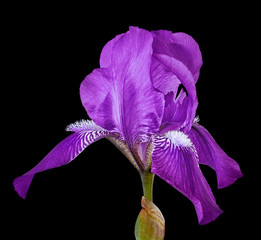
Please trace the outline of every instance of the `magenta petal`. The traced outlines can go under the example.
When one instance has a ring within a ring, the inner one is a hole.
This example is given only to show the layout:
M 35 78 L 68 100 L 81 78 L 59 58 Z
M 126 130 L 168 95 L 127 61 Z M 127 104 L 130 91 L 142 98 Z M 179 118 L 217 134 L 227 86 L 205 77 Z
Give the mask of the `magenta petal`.
M 197 154 L 194 146 L 188 137 L 188 136 L 181 132 L 177 131 L 172 131 L 165 134 L 165 137 L 157 135 L 153 137 L 153 147 L 151 171 L 160 177 L 183 194 L 193 203 L 197 213 L 199 224 L 206 224 L 216 219 L 223 211 L 218 206 L 210 188 L 199 167 L 198 163 Z
M 92 143 L 106 136 L 110 135 L 110 133 L 106 131 L 102 131 L 102 129 L 91 121 L 87 121 L 84 127 L 76 124 L 70 126 L 68 130 L 72 131 L 79 130 L 69 136 L 57 145 L 50 153 L 32 169 L 23 175 L 16 178 L 13 182 L 14 187 L 19 196 L 25 199 L 32 180 L 35 174 L 43 171 L 61 166 L 67 164 L 73 160 L 88 146 Z
M 103 55 L 102 65 L 107 66 L 106 68 L 97 69 L 85 78 L 81 85 L 80 92 L 82 103 L 90 117 L 99 125 L 108 130 L 120 132 L 130 146 L 134 144 L 138 141 L 147 141 L 150 135 L 158 131 L 163 113 L 164 98 L 163 94 L 154 90 L 151 80 L 150 72 L 153 34 L 145 30 L 137 28 L 131 28 L 128 32 L 115 39 L 110 45 L 115 44 L 112 46 L 107 46 Z
M 208 131 L 202 126 L 198 124 L 194 124 L 188 134 L 195 146 L 197 150 L 200 164 L 204 164 L 209 166 L 216 171 L 218 183 L 218 188 L 223 188 L 228 186 L 233 183 L 239 178 L 243 176 L 240 170 L 240 168 L 236 161 L 229 157 L 219 146 L 215 141 Z

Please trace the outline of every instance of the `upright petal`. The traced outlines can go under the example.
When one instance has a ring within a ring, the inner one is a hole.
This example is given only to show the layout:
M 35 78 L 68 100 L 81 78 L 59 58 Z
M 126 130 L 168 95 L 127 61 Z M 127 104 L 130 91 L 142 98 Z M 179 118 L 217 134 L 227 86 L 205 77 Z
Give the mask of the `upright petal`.
M 196 123 L 192 127 L 188 134 L 195 146 L 197 150 L 199 158 L 199 163 L 204 164 L 209 166 L 216 171 L 217 176 L 218 186 L 220 188 L 226 187 L 231 184 L 235 182 L 238 178 L 242 177 L 242 173 L 241 173 L 239 165 L 223 151 L 215 141 L 208 131 L 202 126 Z
M 199 72 L 202 64 L 202 56 L 198 45 L 192 37 L 184 33 L 174 33 L 173 35 L 171 31 L 160 30 L 154 32 L 152 65 L 151 70 L 152 79 L 155 87 L 166 95 L 171 91 L 174 95 L 174 101 L 178 96 L 178 88 L 182 83 L 188 94 L 182 105 L 177 106 L 177 103 L 172 103 L 173 106 L 172 111 L 176 113 L 175 115 L 179 112 L 183 114 L 185 111 L 187 116 L 182 126 L 184 131 L 188 131 L 193 123 L 198 102 L 197 101 L 195 84 L 199 76 Z M 164 125 L 169 127 L 173 125 L 175 130 L 176 122 L 171 121 Z M 169 109 L 166 109 L 169 115 L 170 106 L 169 104 Z M 176 107 L 179 107 L 179 111 L 176 111 Z M 174 113 L 172 113 L 173 117 Z M 180 125 L 179 121 L 178 125 Z
M 106 68 L 97 69 L 85 78 L 81 85 L 80 91 L 82 103 L 90 117 L 98 124 L 109 131 L 117 131 L 121 133 L 125 139 L 128 145 L 132 146 L 139 141 L 147 141 L 150 135 L 158 131 L 163 113 L 164 95 L 154 90 L 151 80 L 150 74 L 153 34 L 145 30 L 137 28 L 130 28 L 129 32 L 125 33 L 116 39 L 104 50 L 106 53 L 102 55 L 102 58 L 111 60 L 105 60 L 106 64 L 102 63 Z
M 192 37 L 185 33 L 180 32 L 172 34 L 172 32 L 164 30 L 154 31 L 155 36 L 153 46 L 154 53 L 164 54 L 174 58 L 182 62 L 189 70 L 192 74 L 195 82 L 198 80 L 200 69 L 202 65 L 202 57 L 200 49 L 196 41 Z
M 187 112 L 189 111 L 188 107 L 189 99 L 183 91 L 178 95 L 178 98 L 174 99 L 174 96 L 173 92 L 168 93 L 165 97 L 165 105 L 161 128 L 161 133 L 164 133 L 171 130 L 179 130 L 183 126 L 187 116 Z
M 210 188 L 199 167 L 198 162 L 197 153 L 193 144 L 190 140 L 187 135 L 179 131 L 170 131 L 165 134 L 165 136 L 161 136 L 157 135 L 153 137 L 153 149 L 151 171 L 157 175 L 190 199 L 196 209 L 198 220 L 200 224 L 206 224 L 216 219 L 222 212 L 216 203 L 215 199 Z
M 175 97 L 176 97 L 178 90 L 179 87 L 181 83 L 177 76 L 173 73 L 173 71 L 159 61 L 154 57 L 152 57 L 151 70 L 151 76 L 153 81 L 154 87 L 164 93 L 165 95 L 169 93 L 169 92 L 173 92 L 174 96 Z
M 195 83 L 193 77 L 191 73 L 185 65 L 180 61 L 172 57 L 166 55 L 160 54 L 153 54 L 153 57 L 154 61 L 158 61 L 160 65 L 161 64 L 164 65 L 167 70 L 171 73 L 175 75 L 185 88 L 187 92 L 187 96 L 185 97 L 187 102 L 186 109 L 186 117 L 184 122 L 182 126 L 184 129 L 184 131 L 188 131 L 193 123 L 195 116 L 198 103 L 196 92 L 196 88 Z M 163 88 L 159 88 L 160 92 Z M 168 94 L 165 91 L 164 94 Z M 171 82 L 167 84 L 172 84 Z M 175 111 L 175 109 L 172 110 Z
M 107 43 L 103 48 L 100 57 L 100 66 L 101 68 L 105 68 L 111 65 L 113 50 L 114 45 L 123 34 L 120 34 L 118 35 Z
M 102 138 L 113 135 L 112 134 L 98 126 L 91 121 L 87 121 L 79 123 L 68 126 L 67 130 L 76 132 L 66 138 L 55 147 L 51 152 L 47 154 L 45 158 L 41 161 L 33 168 L 29 171 L 23 175 L 16 178 L 13 182 L 14 187 L 17 192 L 19 196 L 25 199 L 32 180 L 35 174 L 43 171 L 61 166 L 67 164 L 73 160 L 88 146 L 92 143 Z

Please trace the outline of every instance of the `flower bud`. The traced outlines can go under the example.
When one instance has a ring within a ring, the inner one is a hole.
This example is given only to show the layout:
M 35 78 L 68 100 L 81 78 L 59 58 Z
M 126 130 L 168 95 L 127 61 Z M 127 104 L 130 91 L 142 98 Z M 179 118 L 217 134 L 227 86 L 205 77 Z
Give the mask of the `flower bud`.
M 154 203 L 143 196 L 141 201 L 142 209 L 139 214 L 135 225 L 135 234 L 136 240 L 162 240 L 164 239 L 165 229 L 165 221 L 163 216 L 160 210 L 159 209 Z

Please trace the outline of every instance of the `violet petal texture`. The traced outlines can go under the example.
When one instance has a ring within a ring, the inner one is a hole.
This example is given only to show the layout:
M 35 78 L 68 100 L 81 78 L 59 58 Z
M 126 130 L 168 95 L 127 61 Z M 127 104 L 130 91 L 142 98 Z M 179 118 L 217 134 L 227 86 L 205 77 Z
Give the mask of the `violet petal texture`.
M 162 133 L 166 132 L 170 130 L 178 130 L 183 126 L 187 116 L 187 111 L 188 107 L 189 99 L 186 95 L 186 93 L 181 90 L 181 91 L 177 98 L 175 100 L 174 97 L 173 91 L 165 95 L 165 104 L 164 113 L 162 121 L 161 132 Z
M 105 50 L 103 50 L 101 65 L 106 67 L 95 70 L 85 78 L 80 87 L 80 92 L 82 103 L 91 119 L 96 123 L 109 131 L 118 131 L 123 137 L 131 149 L 137 142 L 143 142 L 148 140 L 150 136 L 158 131 L 161 121 L 163 113 L 164 99 L 164 95 L 153 88 L 150 72 L 152 49 L 153 34 L 145 30 L 131 27 L 129 31 L 121 36 L 115 38 L 110 44 L 105 46 Z
M 83 121 L 78 123 L 69 125 L 67 128 L 68 131 L 76 131 L 62 141 L 47 154 L 34 168 L 27 172 L 23 175 L 16 178 L 13 182 L 14 187 L 19 196 L 25 199 L 32 180 L 35 174 L 46 170 L 59 167 L 69 163 L 73 160 L 88 146 L 94 142 L 102 138 L 107 137 L 113 135 L 96 125 L 93 121 Z
M 105 68 L 111 65 L 112 61 L 113 49 L 115 44 L 119 39 L 121 37 L 125 34 L 123 33 L 118 35 L 107 43 L 106 44 L 103 48 L 100 57 L 100 66 L 101 68 Z
M 177 77 L 186 89 L 188 96 L 186 97 L 188 102 L 186 110 L 186 119 L 183 124 L 184 130 L 185 131 L 189 130 L 194 120 L 198 103 L 196 92 L 196 88 L 194 80 L 192 74 L 184 64 L 178 60 L 172 57 L 166 56 L 168 55 L 158 54 L 153 54 L 154 58 L 161 64 L 167 67 L 173 74 L 177 76 Z M 174 108 L 173 111 L 175 110 Z
M 217 178 L 218 184 L 218 188 L 223 188 L 228 186 L 233 183 L 239 178 L 243 176 L 241 172 L 240 168 L 236 161 L 229 157 L 219 146 L 215 141 L 208 131 L 201 125 L 196 123 L 192 127 L 188 134 L 190 138 L 194 144 L 198 153 L 199 161 L 200 164 L 204 164 L 209 166 L 216 171 Z
M 195 147 L 187 135 L 179 131 L 169 131 L 164 136 L 156 135 L 153 138 L 153 146 L 151 171 L 160 177 L 187 197 L 194 205 L 197 214 L 198 220 L 200 224 L 206 224 L 214 220 L 223 212 L 216 203 L 215 199 L 210 188 L 199 167 L 197 153 Z
M 180 32 L 172 34 L 172 32 L 164 30 L 154 31 L 155 36 L 153 46 L 154 53 L 162 54 L 170 56 L 183 63 L 189 70 L 192 74 L 195 82 L 198 80 L 200 69 L 202 65 L 202 57 L 200 49 L 196 41 L 189 35 L 185 33 Z

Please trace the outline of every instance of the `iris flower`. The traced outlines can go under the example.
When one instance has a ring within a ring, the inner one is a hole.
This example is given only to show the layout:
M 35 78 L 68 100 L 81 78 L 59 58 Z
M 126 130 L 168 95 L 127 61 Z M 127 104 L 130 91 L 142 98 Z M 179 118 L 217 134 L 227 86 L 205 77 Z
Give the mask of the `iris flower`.
M 199 224 L 206 224 L 216 219 L 222 212 L 216 202 L 210 187 L 202 173 L 199 164 L 207 165 L 216 171 L 218 188 L 226 187 L 242 176 L 239 165 L 221 149 L 206 129 L 197 122 L 196 111 L 198 104 L 196 86 L 202 64 L 202 56 L 198 45 L 192 37 L 184 33 L 173 33 L 165 30 L 149 31 L 135 27 L 130 27 L 129 31 L 117 36 L 106 44 L 102 50 L 100 57 L 100 68 L 96 69 L 83 80 L 80 87 L 80 95 L 83 106 L 92 120 L 82 120 L 69 125 L 65 130 L 73 132 L 53 149 L 47 156 L 28 172 L 14 180 L 13 185 L 20 197 L 25 198 L 34 175 L 40 172 L 67 164 L 73 160 L 88 146 L 98 140 L 105 138 L 112 142 L 130 161 L 139 172 L 143 183 L 144 195 L 147 199 L 152 201 L 152 186 L 154 174 L 161 178 L 188 198 L 194 205 L 198 218 Z

